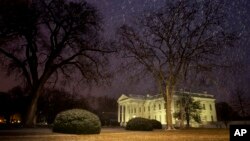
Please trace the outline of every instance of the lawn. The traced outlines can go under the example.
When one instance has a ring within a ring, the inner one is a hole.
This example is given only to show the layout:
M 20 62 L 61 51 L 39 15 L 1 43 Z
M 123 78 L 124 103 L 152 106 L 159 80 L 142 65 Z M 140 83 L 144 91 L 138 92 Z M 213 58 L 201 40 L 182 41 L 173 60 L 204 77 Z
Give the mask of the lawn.
M 199 129 L 177 130 L 171 131 L 157 130 L 149 132 L 133 131 L 126 131 L 122 129 L 103 129 L 101 133 L 102 134 L 94 135 L 72 135 L 68 134 L 48 133 L 42 133 L 36 132 L 36 134 L 31 134 L 27 133 L 22 135 L 20 134 L 1 134 L 0 139 L 2 141 L 57 141 L 228 141 L 229 139 L 229 130 L 227 129 Z

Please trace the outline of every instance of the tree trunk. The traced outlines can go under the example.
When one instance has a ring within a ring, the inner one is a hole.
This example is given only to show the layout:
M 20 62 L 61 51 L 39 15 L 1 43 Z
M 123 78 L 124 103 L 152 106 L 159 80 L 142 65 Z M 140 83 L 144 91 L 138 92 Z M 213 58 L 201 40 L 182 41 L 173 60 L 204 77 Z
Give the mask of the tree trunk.
M 166 130 L 170 130 L 174 129 L 172 121 L 172 105 L 171 107 L 172 99 L 172 93 L 173 95 L 172 87 L 166 86 L 166 101 L 167 99 L 166 104 L 166 119 L 167 123 Z
M 181 103 L 180 110 L 180 128 L 183 129 L 184 127 L 184 113 L 185 115 L 183 105 Z
M 188 110 L 184 110 L 186 111 L 186 117 L 187 125 L 186 125 L 188 129 L 190 126 L 190 116 Z
M 30 107 L 29 105 L 26 117 L 25 126 L 28 127 L 34 127 L 36 124 L 36 120 L 37 106 L 38 100 L 42 92 L 42 86 L 38 86 L 38 88 L 33 91 L 33 96 L 31 100 Z

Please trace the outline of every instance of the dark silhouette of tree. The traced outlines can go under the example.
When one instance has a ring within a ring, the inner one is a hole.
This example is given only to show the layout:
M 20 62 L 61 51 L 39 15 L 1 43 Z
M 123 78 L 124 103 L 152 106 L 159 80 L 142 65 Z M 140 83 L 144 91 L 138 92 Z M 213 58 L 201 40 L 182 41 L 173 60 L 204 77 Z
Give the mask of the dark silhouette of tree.
M 239 119 L 239 117 L 238 113 L 233 110 L 233 109 L 228 103 L 224 102 L 219 102 L 221 103 L 216 103 L 216 107 L 217 117 L 218 121 L 223 121 L 224 124 L 227 128 L 230 121 Z
M 248 108 L 250 105 L 249 98 L 247 98 L 247 96 L 243 88 L 237 87 L 236 88 L 233 92 L 231 96 L 231 100 L 232 106 L 234 110 L 238 111 L 239 114 L 243 119 L 248 116 L 249 108 Z
M 183 93 L 185 94 L 180 94 L 180 96 L 178 100 L 177 99 L 177 104 L 179 108 L 179 112 L 178 110 L 175 114 L 174 112 L 175 117 L 179 118 L 180 120 L 180 128 L 184 128 L 184 120 L 186 120 L 186 127 L 189 128 L 190 126 L 190 120 L 192 119 L 196 122 L 200 123 L 201 121 L 200 117 L 200 113 L 202 108 L 200 104 L 200 101 L 195 101 L 192 97 L 191 95 L 187 94 Z
M 55 118 L 58 113 L 69 109 L 73 109 L 76 108 L 90 110 L 90 109 L 86 100 L 82 97 L 80 97 L 76 95 L 63 90 L 53 89 L 46 89 L 43 95 L 39 98 L 38 105 L 38 109 L 37 113 L 39 122 L 48 122 L 46 123 L 51 124 L 53 123 Z
M 103 96 L 95 98 L 95 101 L 97 101 L 97 105 L 95 110 L 97 115 L 99 116 L 103 126 L 119 125 L 117 123 L 119 122 L 115 121 L 112 121 L 117 119 L 117 111 L 118 113 L 117 108 L 118 106 L 117 99 L 108 97 L 106 96 Z
M 174 92 L 178 83 L 183 80 L 190 71 L 196 71 L 196 74 L 203 71 L 210 71 L 212 68 L 221 66 L 222 61 L 218 58 L 223 54 L 223 50 L 232 45 L 237 38 L 234 32 L 229 31 L 225 25 L 225 16 L 223 8 L 223 3 L 216 1 L 209 0 L 199 1 L 193 1 L 183 0 L 181 1 L 175 1 L 171 4 L 167 4 L 161 9 L 157 11 L 149 12 L 142 16 L 138 22 L 135 22 L 135 27 L 124 25 L 119 28 L 118 33 L 119 37 L 118 44 L 124 58 L 130 58 L 130 63 L 142 70 L 141 73 L 150 73 L 155 79 L 159 87 L 160 92 L 163 96 L 166 103 L 166 118 L 167 124 L 166 129 L 173 129 L 171 107 Z
M 8 91 L 9 96 L 10 96 L 12 108 L 13 110 L 13 114 L 19 113 L 21 116 L 22 123 L 23 125 L 23 121 L 25 118 L 26 112 L 27 114 L 28 100 L 29 100 L 27 95 L 26 94 L 26 90 L 19 86 L 15 86 L 17 87 L 14 87 Z
M 101 21 L 99 14 L 96 9 L 83 0 L 69 1 L 71 0 L 32 0 L 32 2 L 27 4 L 22 4 L 11 1 L 1 1 L 0 10 L 0 52 L 1 66 L 6 68 L 7 72 L 11 74 L 15 73 L 17 77 L 23 78 L 27 88 L 29 88 L 30 105 L 26 117 L 26 126 L 31 126 L 35 124 L 35 118 L 37 111 L 37 102 L 43 91 L 43 89 L 48 81 L 55 83 L 59 80 L 71 78 L 75 75 L 79 78 L 78 74 L 81 76 L 79 81 L 89 83 L 93 82 L 98 82 L 99 78 L 106 76 L 104 71 L 100 71 L 106 64 L 106 60 L 103 54 L 111 52 L 104 44 L 100 42 L 99 33 L 101 29 L 100 21 Z
M 10 117 L 13 113 L 13 109 L 12 108 L 10 96 L 9 97 L 8 93 L 0 92 L 0 115 L 4 117 L 6 119 L 6 123 L 9 124 L 10 122 Z
M 25 90 L 19 86 L 16 86 L 9 90 L 8 92 L 0 94 L 0 115 L 2 115 L 5 117 L 6 121 L 7 124 L 11 123 L 11 119 L 10 117 L 15 114 L 19 114 L 21 115 L 21 119 L 22 121 L 25 117 L 27 106 L 28 108 L 27 102 L 28 100 L 26 95 L 25 94 Z M 21 124 L 23 124 L 22 122 Z

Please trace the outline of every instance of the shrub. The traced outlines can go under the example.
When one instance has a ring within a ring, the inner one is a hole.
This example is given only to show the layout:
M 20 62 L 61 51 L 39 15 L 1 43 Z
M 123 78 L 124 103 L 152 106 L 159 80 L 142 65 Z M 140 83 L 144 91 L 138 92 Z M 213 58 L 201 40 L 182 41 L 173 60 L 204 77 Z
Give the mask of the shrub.
M 130 130 L 145 131 L 152 131 L 153 129 L 152 122 L 151 124 L 150 120 L 144 118 L 138 117 L 139 118 L 134 118 L 128 121 L 127 125 L 126 126 L 126 130 Z
M 53 127 L 53 131 L 56 132 L 62 133 L 81 134 L 96 134 L 100 133 L 101 127 L 101 123 L 98 117 L 94 114 L 88 111 L 80 109 L 71 109 L 73 110 L 68 110 L 60 113 L 56 116 Z
M 161 122 L 158 121 L 154 119 L 150 120 L 152 124 L 154 130 L 155 129 L 162 129 L 162 125 Z

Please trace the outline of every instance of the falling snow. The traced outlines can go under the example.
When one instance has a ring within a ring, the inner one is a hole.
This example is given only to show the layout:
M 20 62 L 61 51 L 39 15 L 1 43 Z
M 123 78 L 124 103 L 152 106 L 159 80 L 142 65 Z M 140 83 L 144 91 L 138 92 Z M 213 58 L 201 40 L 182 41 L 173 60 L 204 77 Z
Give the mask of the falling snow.
M 90 3 L 97 7 L 103 18 L 104 30 L 105 37 L 109 39 L 115 38 L 115 32 L 118 27 L 123 24 L 130 24 L 138 17 L 144 13 L 150 11 L 156 10 L 164 6 L 167 3 L 163 0 L 86 0 Z M 237 50 L 230 54 L 229 58 L 238 58 L 239 62 L 246 65 L 247 67 L 245 72 L 241 74 L 237 74 L 238 79 L 231 75 L 225 76 L 226 77 L 225 81 L 233 82 L 231 84 L 227 84 L 230 88 L 236 83 L 235 79 L 241 80 L 236 82 L 243 84 L 250 84 L 250 54 L 250 46 L 249 48 L 250 42 L 249 38 L 250 32 L 250 0 L 224 0 L 226 4 L 227 9 L 224 10 L 228 18 L 227 26 L 230 30 L 239 32 L 241 39 L 237 46 Z M 120 85 L 116 85 L 112 88 L 114 91 L 109 90 L 105 92 L 105 90 L 98 90 L 98 88 L 96 93 L 107 94 L 112 94 L 116 95 L 122 93 L 123 88 L 130 85 L 125 80 L 127 79 L 118 80 L 114 80 Z M 147 80 L 148 84 L 140 83 L 135 89 L 141 89 L 141 93 L 145 93 L 145 91 L 149 90 L 152 82 Z M 245 86 L 250 93 L 250 87 Z M 214 92 L 220 93 L 221 91 L 218 90 Z M 149 86 L 146 89 L 145 86 L 145 85 Z M 143 84 L 144 88 L 141 88 Z M 224 88 L 228 90 L 229 88 Z
M 222 86 L 215 86 L 218 88 L 212 88 L 211 92 L 218 93 L 223 93 L 221 94 L 227 93 L 236 85 L 234 79 L 238 79 L 239 85 L 244 84 L 249 84 L 250 78 L 250 69 L 249 65 L 250 61 L 249 53 L 250 55 L 250 48 L 248 47 L 250 43 L 249 37 L 250 29 L 249 24 L 250 26 L 250 1 L 246 0 L 224 0 L 225 4 L 227 8 L 224 12 L 226 13 L 227 19 L 227 28 L 233 31 L 237 31 L 242 39 L 238 42 L 237 49 L 230 53 L 228 58 L 234 58 L 247 66 L 246 71 L 242 74 L 237 74 L 237 76 L 230 74 L 226 76 L 222 76 L 225 77 L 224 81 L 232 82 L 233 83 L 228 83 Z M 89 0 L 100 9 L 103 14 L 106 28 L 106 33 L 109 37 L 113 39 L 116 28 L 123 24 L 129 24 L 135 20 L 139 16 L 146 12 L 150 11 L 154 11 L 160 8 L 166 4 L 166 2 L 162 0 L 102 0 Z M 229 88 L 224 88 L 228 86 Z M 244 86 L 247 88 L 249 86 Z

